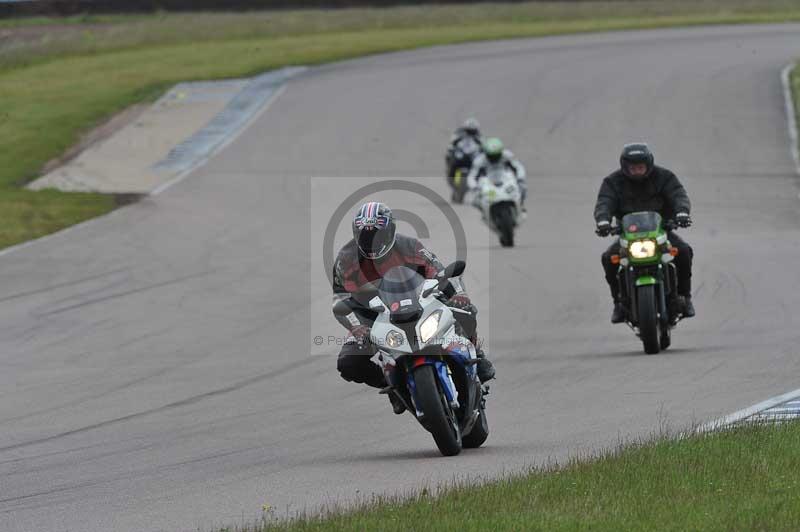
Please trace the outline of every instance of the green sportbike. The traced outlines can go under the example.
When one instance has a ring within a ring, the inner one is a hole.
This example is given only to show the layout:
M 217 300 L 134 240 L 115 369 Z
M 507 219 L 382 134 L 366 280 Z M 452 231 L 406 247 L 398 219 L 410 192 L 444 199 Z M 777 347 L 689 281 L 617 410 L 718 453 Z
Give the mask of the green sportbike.
M 656 212 L 634 212 L 624 216 L 620 224 L 612 229 L 611 234 L 620 236 L 620 253 L 611 257 L 612 263 L 619 265 L 618 276 L 620 291 L 620 300 L 626 311 L 626 321 L 643 342 L 644 350 L 647 354 L 656 354 L 670 346 L 672 330 L 683 317 L 684 299 L 677 294 L 677 268 L 673 261 L 678 253 L 678 248 L 671 246 L 666 232 L 678 228 L 674 220 L 665 220 Z

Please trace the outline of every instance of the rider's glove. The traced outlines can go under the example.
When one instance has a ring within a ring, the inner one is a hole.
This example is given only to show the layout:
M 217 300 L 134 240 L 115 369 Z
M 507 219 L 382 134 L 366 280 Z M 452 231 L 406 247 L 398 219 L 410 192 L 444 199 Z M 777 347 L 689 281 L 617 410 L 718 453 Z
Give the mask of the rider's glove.
M 474 187 L 468 190 L 471 197 L 471 202 L 472 206 L 479 208 L 481 204 L 480 191 L 478 187 Z
M 371 328 L 365 325 L 359 325 L 351 329 L 350 333 L 355 339 L 358 345 L 362 347 L 366 346 L 369 343 L 370 337 Z
M 689 228 L 692 224 L 692 220 L 689 214 L 685 212 L 681 212 L 676 214 L 675 219 L 678 226 L 682 228 Z
M 447 302 L 447 306 L 454 307 L 462 310 L 471 311 L 473 307 L 470 298 L 465 294 L 462 293 L 453 295 Z
M 596 234 L 601 237 L 605 237 L 611 235 L 611 225 L 609 221 L 604 220 L 597 222 Z

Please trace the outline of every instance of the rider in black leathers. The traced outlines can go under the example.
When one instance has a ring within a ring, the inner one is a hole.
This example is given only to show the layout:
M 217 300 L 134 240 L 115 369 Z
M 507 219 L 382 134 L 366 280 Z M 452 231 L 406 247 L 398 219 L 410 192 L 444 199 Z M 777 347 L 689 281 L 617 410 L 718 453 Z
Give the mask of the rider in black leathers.
M 453 135 L 448 146 L 445 157 L 447 175 L 448 180 L 452 180 L 455 175 L 458 161 L 455 156 L 455 153 L 461 143 L 466 139 L 471 139 L 480 148 L 483 144 L 483 138 L 480 131 L 480 126 L 478 122 L 475 118 L 468 118 L 461 127 L 457 128 Z
M 642 143 L 626 144 L 620 157 L 620 169 L 605 177 L 599 191 L 594 213 L 598 236 L 610 235 L 612 217 L 619 221 L 629 213 L 643 211 L 654 211 L 659 213 L 663 219 L 674 219 L 679 227 L 689 227 L 692 222 L 690 215 L 691 205 L 687 192 L 674 173 L 667 169 L 654 165 L 654 157 L 648 146 Z M 678 248 L 678 254 L 675 259 L 678 277 L 677 294 L 684 297 L 683 317 L 694 317 L 695 311 L 691 297 L 691 286 L 693 249 L 673 231 L 668 231 L 668 238 L 672 245 Z M 614 302 L 611 323 L 622 323 L 625 319 L 624 309 L 619 300 L 619 289 L 617 275 L 618 266 L 612 264 L 611 256 L 618 253 L 620 243 L 617 239 L 602 255 L 602 263 Z

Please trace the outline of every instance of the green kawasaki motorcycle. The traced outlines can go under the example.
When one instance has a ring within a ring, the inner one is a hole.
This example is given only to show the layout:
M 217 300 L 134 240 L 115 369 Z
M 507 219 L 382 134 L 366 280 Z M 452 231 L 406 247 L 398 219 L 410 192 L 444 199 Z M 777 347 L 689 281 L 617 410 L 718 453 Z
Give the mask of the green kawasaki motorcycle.
M 663 220 L 657 212 L 637 212 L 624 216 L 621 223 L 612 229 L 612 234 L 620 236 L 620 250 L 618 255 L 611 255 L 612 263 L 619 265 L 618 277 L 620 290 L 620 299 L 626 311 L 626 322 L 642 340 L 646 354 L 656 354 L 670 346 L 672 329 L 683 317 L 683 300 L 677 293 L 677 269 L 673 261 L 679 250 L 671 245 L 667 237 L 667 231 L 676 229 L 677 225 L 671 220 Z

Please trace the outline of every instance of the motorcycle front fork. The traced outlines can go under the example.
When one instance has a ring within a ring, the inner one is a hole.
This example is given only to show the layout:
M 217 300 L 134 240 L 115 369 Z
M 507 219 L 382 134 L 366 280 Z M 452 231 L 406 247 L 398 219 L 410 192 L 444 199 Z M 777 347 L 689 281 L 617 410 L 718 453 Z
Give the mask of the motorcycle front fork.
M 619 292 L 619 300 L 626 310 L 630 321 L 637 321 L 636 310 L 636 305 L 634 305 L 633 295 L 636 288 L 634 276 L 627 273 L 634 273 L 635 269 L 630 266 L 626 268 L 621 266 L 618 272 L 617 277 Z M 663 285 L 662 293 L 663 301 L 662 309 L 667 309 L 670 316 L 675 314 L 674 308 L 679 304 L 679 299 L 676 292 L 677 282 L 677 267 L 671 262 L 662 265 L 666 270 L 666 275 L 662 275 Z

